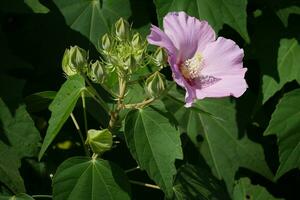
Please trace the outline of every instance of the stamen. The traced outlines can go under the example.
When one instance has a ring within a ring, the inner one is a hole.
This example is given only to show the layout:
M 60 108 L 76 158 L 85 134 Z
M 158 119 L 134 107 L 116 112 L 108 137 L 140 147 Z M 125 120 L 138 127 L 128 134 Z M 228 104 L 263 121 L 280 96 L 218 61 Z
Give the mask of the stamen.
M 184 77 L 184 78 L 188 79 L 192 79 L 196 78 L 200 76 L 200 71 L 203 69 L 204 65 L 204 61 L 202 56 L 201 53 L 197 52 L 194 56 L 194 57 L 185 61 L 181 67 L 181 72 Z

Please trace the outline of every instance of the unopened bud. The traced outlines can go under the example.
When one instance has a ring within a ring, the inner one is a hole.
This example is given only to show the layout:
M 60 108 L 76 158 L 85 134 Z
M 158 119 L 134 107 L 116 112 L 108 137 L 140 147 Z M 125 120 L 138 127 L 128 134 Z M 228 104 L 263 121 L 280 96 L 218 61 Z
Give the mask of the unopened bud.
M 64 72 L 67 76 L 71 76 L 77 74 L 77 72 L 76 68 L 71 65 L 70 64 L 70 53 L 69 51 L 71 50 L 67 49 L 66 48 L 62 61 L 62 68 Z
M 146 92 L 152 97 L 156 97 L 160 95 L 165 89 L 165 79 L 163 75 L 159 72 L 158 71 L 148 77 L 145 84 L 146 84 Z
M 125 20 L 122 18 L 121 18 L 115 23 L 116 35 L 120 40 L 123 40 L 127 38 L 129 31 L 129 23 Z
M 106 35 L 103 35 L 102 40 L 102 48 L 105 50 L 109 50 L 111 46 L 111 42 L 109 37 L 108 34 L 104 34 Z
M 134 48 L 138 49 L 142 47 L 142 39 L 139 33 L 135 33 L 132 38 L 132 39 L 131 43 Z
M 105 76 L 105 72 L 102 65 L 101 65 L 100 61 L 97 60 L 97 61 L 91 64 L 90 69 L 88 73 L 88 75 L 93 82 L 98 83 L 102 83 L 104 80 Z
M 162 67 L 166 66 L 166 62 L 167 58 L 165 51 L 161 48 L 158 48 L 154 54 L 154 60 L 156 65 L 160 67 Z
M 76 74 L 78 72 L 86 72 L 87 68 L 87 52 L 83 49 L 77 46 L 73 46 L 66 50 L 63 58 L 62 65 L 63 71 L 69 76 Z
M 111 149 L 113 142 L 113 138 L 111 132 L 107 129 L 100 130 L 90 129 L 88 131 L 86 143 L 90 146 L 93 152 L 97 154 L 101 154 Z

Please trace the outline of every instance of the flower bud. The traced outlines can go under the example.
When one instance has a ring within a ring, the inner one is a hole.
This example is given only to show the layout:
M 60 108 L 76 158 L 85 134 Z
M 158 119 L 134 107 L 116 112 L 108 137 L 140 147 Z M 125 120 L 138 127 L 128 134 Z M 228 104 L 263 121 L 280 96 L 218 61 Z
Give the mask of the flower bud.
M 109 37 L 108 34 L 104 34 L 102 38 L 102 48 L 105 50 L 109 50 L 111 46 L 111 42 Z
M 166 66 L 167 57 L 165 52 L 162 48 L 158 48 L 154 54 L 154 61 L 157 66 L 162 67 Z
M 91 64 L 90 69 L 88 73 L 88 75 L 93 82 L 98 83 L 102 83 L 104 80 L 105 76 L 105 72 L 102 65 L 101 65 L 100 61 L 97 60 L 97 61 Z
M 72 47 L 72 45 L 69 50 L 68 48 L 65 52 L 62 63 L 63 65 L 62 67 L 64 72 L 68 75 L 70 76 L 75 74 L 78 72 L 86 72 L 87 70 L 87 52 L 83 49 L 77 46 Z
M 134 48 L 139 49 L 142 47 L 142 39 L 139 33 L 135 33 L 132 38 L 132 39 L 131 43 Z
M 116 35 L 120 40 L 123 40 L 127 38 L 129 33 L 129 25 L 127 21 L 122 18 L 121 18 L 115 23 Z
M 67 76 L 71 76 L 77 74 L 77 71 L 75 67 L 74 68 L 72 64 L 71 66 L 69 60 L 70 54 L 70 50 L 68 49 L 66 49 L 62 60 L 62 68 L 64 72 Z
M 165 79 L 163 75 L 159 72 L 158 71 L 156 72 L 147 78 L 145 85 L 146 85 L 146 92 L 147 92 L 149 96 L 153 97 L 157 97 L 158 96 L 165 90 Z
M 111 149 L 113 142 L 112 136 L 111 132 L 107 129 L 100 130 L 90 129 L 88 131 L 86 143 L 90 146 L 93 152 L 97 154 L 101 154 Z

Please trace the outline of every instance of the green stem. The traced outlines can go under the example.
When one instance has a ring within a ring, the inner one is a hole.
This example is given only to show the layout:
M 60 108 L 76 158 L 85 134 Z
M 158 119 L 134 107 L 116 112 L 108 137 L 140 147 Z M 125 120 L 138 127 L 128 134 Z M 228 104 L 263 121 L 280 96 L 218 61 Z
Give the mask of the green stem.
M 82 103 L 83 110 L 84 120 L 85 134 L 87 134 L 88 130 L 88 125 L 87 120 L 86 109 L 85 96 L 84 89 L 81 93 Z
M 73 113 L 70 114 L 72 120 L 79 135 L 84 149 L 86 155 L 89 156 L 90 156 L 89 150 L 88 149 L 85 143 L 83 135 L 80 129 L 79 124 L 78 124 L 76 119 Z
M 133 109 L 133 108 L 137 109 L 142 108 L 153 102 L 155 99 L 156 98 L 152 98 L 145 100 L 141 102 L 132 104 L 125 104 L 124 107 L 128 109 Z
M 154 189 L 160 189 L 160 187 L 156 185 L 145 183 L 137 181 L 131 180 L 129 180 L 130 183 L 142 186 L 148 187 Z
M 101 97 L 97 91 L 93 86 L 91 82 L 90 82 L 88 78 L 85 77 L 85 80 L 89 86 L 93 91 L 93 93 L 89 92 L 93 97 L 96 96 L 98 100 L 97 103 L 99 103 L 105 110 L 105 111 L 109 113 L 109 109 L 106 103 Z

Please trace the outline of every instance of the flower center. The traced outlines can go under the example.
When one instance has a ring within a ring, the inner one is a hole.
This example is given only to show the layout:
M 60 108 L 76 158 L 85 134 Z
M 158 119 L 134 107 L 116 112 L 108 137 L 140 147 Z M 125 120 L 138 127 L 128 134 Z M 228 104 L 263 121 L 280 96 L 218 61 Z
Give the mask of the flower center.
M 189 80 L 194 79 L 201 76 L 200 71 L 203 69 L 204 65 L 204 60 L 202 55 L 200 54 L 202 53 L 197 52 L 192 58 L 187 60 L 181 65 L 180 70 L 184 78 Z

